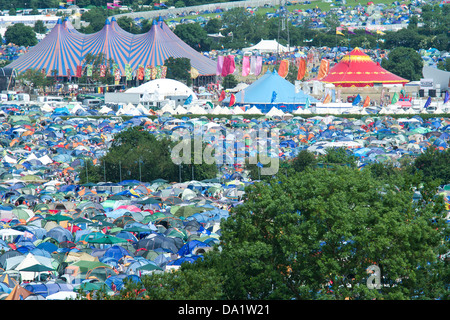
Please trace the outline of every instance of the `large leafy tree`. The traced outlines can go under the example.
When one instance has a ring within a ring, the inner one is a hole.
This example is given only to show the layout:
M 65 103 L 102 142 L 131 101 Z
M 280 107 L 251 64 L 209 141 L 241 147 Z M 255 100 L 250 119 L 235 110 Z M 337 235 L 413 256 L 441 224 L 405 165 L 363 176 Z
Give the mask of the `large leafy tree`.
M 116 134 L 112 143 L 106 155 L 100 159 L 95 167 L 90 161 L 85 167 L 80 169 L 79 174 L 81 183 L 90 182 L 97 182 L 101 180 L 106 176 L 106 181 L 116 182 L 127 180 L 139 180 L 149 182 L 160 178 L 170 181 L 179 181 L 180 177 L 180 167 L 173 162 L 171 155 L 171 151 L 176 143 L 167 138 L 158 138 L 153 134 L 145 130 L 143 127 L 135 126 Z M 184 165 L 181 169 L 181 179 L 184 181 L 191 180 L 190 178 L 193 173 L 196 180 L 202 180 L 216 177 L 217 171 L 215 164 L 203 164 Z
M 448 299 L 449 261 L 442 258 L 449 252 L 449 228 L 444 219 L 445 212 L 442 197 L 436 197 L 436 182 L 425 183 L 418 189 L 422 176 L 391 170 L 389 175 L 379 177 L 376 172 L 380 168 L 361 171 L 346 167 L 340 167 L 334 170 L 306 168 L 302 173 L 294 173 L 248 187 L 246 203 L 233 210 L 231 217 L 222 222 L 220 250 L 217 246 L 194 264 L 183 264 L 177 272 L 160 275 L 142 276 L 142 284 L 128 286 L 118 295 L 104 299 L 179 299 L 221 300 L 274 299 L 403 299 Z M 371 289 L 368 284 L 372 284 L 367 268 L 375 266 L 379 268 L 381 287 Z M 412 201 L 414 190 L 420 190 L 421 201 Z
M 191 23 L 187 24 L 181 24 L 177 25 L 173 32 L 186 43 L 194 49 L 198 51 L 209 51 L 210 47 L 210 39 L 208 38 L 206 30 L 197 23 Z
M 16 23 L 7 28 L 5 32 L 4 37 L 7 43 L 12 43 L 19 46 L 32 46 L 37 45 L 38 41 L 36 37 L 36 33 L 34 32 L 33 28 L 22 23 Z
M 176 58 L 170 57 L 165 60 L 164 64 L 167 68 L 167 73 L 166 78 L 172 79 L 183 82 L 188 86 L 192 85 L 192 80 L 190 75 L 191 63 L 188 58 Z
M 175 167 L 171 161 L 169 147 L 170 143 L 170 139 L 157 139 L 156 136 L 146 131 L 141 127 L 133 127 L 115 135 L 114 140 L 106 155 L 100 160 L 100 166 L 94 168 L 102 173 L 105 172 L 108 181 L 117 182 L 121 180 L 130 180 L 134 179 L 139 180 L 142 176 L 142 181 L 151 181 L 159 178 L 172 180 L 176 173 Z M 82 171 L 79 178 L 84 182 L 84 176 Z M 90 175 L 95 176 L 94 172 Z M 96 175 L 103 177 L 103 175 Z
M 434 180 L 439 179 L 442 184 L 446 184 L 450 183 L 450 148 L 443 151 L 432 147 L 429 147 L 425 152 L 421 154 L 415 159 L 413 164 L 414 168 L 422 172 L 425 179 L 432 179 Z
M 20 74 L 17 79 L 21 84 L 22 85 L 29 88 L 30 89 L 37 89 L 44 90 L 45 93 L 45 87 L 52 85 L 53 81 L 53 78 L 47 77 L 41 70 L 35 69 L 27 69 L 27 70 Z
M 417 31 L 409 29 L 402 29 L 395 32 L 388 32 L 385 36 L 385 46 L 389 48 L 405 47 L 410 48 L 416 50 L 420 49 L 420 45 L 424 37 L 418 34 Z
M 419 53 L 415 50 L 411 48 L 401 47 L 397 47 L 390 52 L 387 59 L 383 57 L 381 65 L 387 70 L 401 77 L 411 81 L 418 81 L 422 76 L 422 72 L 423 62 L 421 57 Z
M 117 21 L 118 25 L 124 30 L 130 33 L 134 34 L 138 34 L 142 32 L 141 30 L 142 29 L 137 26 L 132 18 L 125 16 L 118 18 Z
M 439 254 L 448 253 L 448 228 L 445 224 L 443 214 L 443 200 L 435 197 L 436 185 L 428 185 L 421 190 L 423 198 L 421 202 L 412 202 L 414 179 L 409 175 L 398 175 L 394 181 L 373 178 L 370 171 L 360 171 L 345 167 L 340 167 L 332 171 L 323 169 L 307 170 L 300 174 L 296 173 L 265 184 L 256 184 L 248 190 L 248 198 L 242 206 L 237 207 L 234 216 L 223 223 L 222 233 L 223 249 L 221 255 L 223 259 L 224 293 L 230 299 L 374 299 L 405 299 L 441 297 L 445 295 L 445 279 L 439 277 L 448 267 L 448 262 L 438 259 Z M 383 286 L 378 290 L 367 288 L 368 277 L 367 268 L 374 264 L 380 268 Z
M 95 7 L 82 14 L 81 19 L 82 20 L 89 23 L 90 24 L 86 27 L 81 27 L 80 30 L 83 33 L 88 33 L 88 34 L 100 31 L 105 25 L 105 22 L 108 16 L 108 12 L 106 9 L 99 7 Z

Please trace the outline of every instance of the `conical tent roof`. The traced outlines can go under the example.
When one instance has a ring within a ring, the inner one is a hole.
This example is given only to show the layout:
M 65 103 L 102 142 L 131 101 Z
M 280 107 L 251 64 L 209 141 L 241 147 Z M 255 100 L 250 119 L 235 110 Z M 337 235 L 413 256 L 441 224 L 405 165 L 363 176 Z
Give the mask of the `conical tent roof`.
M 134 35 L 127 32 L 120 28 L 114 17 L 112 21 L 106 20 L 105 25 L 101 30 L 93 34 L 85 35 L 82 56 L 84 57 L 89 53 L 95 55 L 103 52 L 106 60 L 111 59 L 117 63 L 123 75 L 125 74 L 125 65 L 130 59 L 131 52 L 130 49 L 133 41 Z
M 135 53 L 130 60 L 131 67 L 135 69 L 140 65 L 150 65 L 154 66 L 159 65 L 163 65 L 165 60 L 170 57 L 179 58 L 184 57 L 190 59 L 191 65 L 198 71 L 200 75 L 216 75 L 216 62 L 210 59 L 193 49 L 172 32 L 160 17 L 158 21 L 154 21 L 151 29 L 146 34 L 138 35 L 132 45 L 131 51 Z
M 68 19 L 63 22 L 60 18 L 55 26 L 46 37 L 33 47 L 26 53 L 11 63 L 8 67 L 15 69 L 20 72 L 30 69 L 36 69 L 45 72 L 47 76 L 52 75 L 52 70 L 57 70 L 58 75 L 67 75 L 67 69 L 71 69 L 71 74 L 74 74 L 76 67 L 82 59 L 83 45 L 85 35 L 72 31 L 75 29 L 68 27 Z
M 282 77 L 275 71 L 269 71 L 246 88 L 235 95 L 236 105 L 242 105 L 247 104 L 254 105 L 262 111 L 266 113 L 274 106 L 282 108 L 284 112 L 290 112 L 306 104 L 307 99 L 309 99 L 310 103 L 318 102 L 318 100 L 306 94 L 301 90 L 297 92 L 294 85 Z M 228 103 L 230 99 L 228 98 L 223 100 L 224 103 Z
M 356 48 L 346 55 L 334 66 L 330 69 L 328 74 L 320 81 L 327 83 L 331 83 L 338 87 L 357 87 L 374 86 L 375 83 L 380 84 L 404 84 L 409 82 L 409 80 L 404 79 L 386 70 L 376 63 L 366 54 L 358 48 Z
M 7 66 L 21 72 L 31 69 L 43 70 L 49 77 L 55 69 L 58 76 L 68 76 L 68 69 L 72 76 L 76 75 L 77 66 L 84 66 L 84 59 L 88 53 L 95 54 L 104 53 L 106 59 L 112 59 L 118 66 L 124 77 L 126 64 L 130 66 L 133 72 L 141 66 L 162 66 L 167 58 L 172 57 L 176 58 L 183 57 L 190 59 L 192 67 L 198 70 L 200 75 L 216 75 L 216 63 L 192 48 L 175 35 L 161 19 L 153 22 L 153 26 L 147 33 L 135 35 L 127 32 L 118 25 L 115 17 L 106 20 L 105 25 L 101 30 L 93 34 L 82 34 L 75 29 L 66 18 L 63 22 L 60 18 L 55 26 L 46 37 L 24 54 Z

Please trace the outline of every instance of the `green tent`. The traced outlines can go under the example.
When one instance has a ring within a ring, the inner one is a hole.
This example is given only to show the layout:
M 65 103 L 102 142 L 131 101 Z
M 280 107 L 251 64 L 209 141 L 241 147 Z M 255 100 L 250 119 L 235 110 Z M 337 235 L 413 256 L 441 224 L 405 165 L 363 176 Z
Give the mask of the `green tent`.
M 88 239 L 87 242 L 89 243 L 108 244 L 126 243 L 129 242 L 125 239 L 109 235 L 104 235 L 104 236 L 99 238 L 93 239 Z
M 109 265 L 98 261 L 91 261 L 81 260 L 68 265 L 71 266 L 75 266 L 79 267 L 81 273 L 87 273 L 87 272 L 96 268 L 100 267 L 113 268 Z
M 73 219 L 71 217 L 63 215 L 59 213 L 57 214 L 47 214 L 47 215 L 44 219 L 48 221 L 54 221 L 58 222 L 63 221 L 72 221 Z
M 163 271 L 163 269 L 162 269 L 156 265 L 151 263 L 144 265 L 137 268 L 135 269 L 138 271 Z

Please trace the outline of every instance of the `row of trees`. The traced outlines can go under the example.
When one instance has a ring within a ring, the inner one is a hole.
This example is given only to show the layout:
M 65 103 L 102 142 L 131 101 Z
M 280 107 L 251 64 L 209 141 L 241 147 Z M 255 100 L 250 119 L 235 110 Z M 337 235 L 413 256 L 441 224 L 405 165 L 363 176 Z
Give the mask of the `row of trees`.
M 336 37 L 335 30 L 340 22 L 337 15 L 329 12 L 324 20 L 325 29 L 320 30 L 312 28 L 314 21 L 308 17 L 294 17 L 298 25 L 294 26 L 288 22 L 290 26 L 286 28 L 280 28 L 280 18 L 270 18 L 261 14 L 251 14 L 243 8 L 237 8 L 225 11 L 220 19 L 212 18 L 204 24 L 181 24 L 176 27 L 176 34 L 198 51 L 207 51 L 213 49 L 229 48 L 238 49 L 248 46 L 252 43 L 256 43 L 262 39 L 280 39 L 281 43 L 285 44 L 289 41 L 290 45 L 337 46 L 363 47 L 372 48 L 378 47 L 390 50 L 397 47 L 407 47 L 417 50 L 421 48 L 433 47 L 442 50 L 450 51 L 450 40 L 447 31 L 450 27 L 450 5 L 423 5 L 421 17 L 415 15 L 411 16 L 408 28 L 393 32 L 386 32 L 382 42 L 377 35 L 371 35 L 362 30 L 354 30 L 356 34 L 349 37 Z M 92 8 L 81 16 L 83 21 L 89 22 L 89 26 L 80 28 L 80 32 L 91 33 L 96 32 L 103 28 L 105 20 L 110 16 L 119 13 L 118 9 L 113 10 L 104 8 L 100 5 Z M 122 17 L 118 19 L 118 24 L 127 31 L 133 33 L 145 33 L 151 28 L 151 21 L 145 20 L 138 25 L 130 17 Z M 209 38 L 206 33 L 216 33 L 220 31 L 225 35 L 233 35 L 216 40 Z M 423 24 L 419 28 L 419 23 Z
M 136 126 L 116 134 L 107 154 L 95 165 L 86 157 L 86 165 L 79 170 L 80 183 L 107 181 L 110 182 L 119 182 L 125 180 L 137 180 L 149 182 L 158 179 L 164 179 L 170 181 L 178 181 L 214 179 L 217 175 L 218 171 L 216 164 L 195 164 L 192 160 L 192 164 L 188 164 L 176 165 L 172 160 L 171 155 L 171 151 L 175 143 L 166 137 L 162 138 L 158 138 L 154 135 L 140 127 Z
M 431 150 L 409 165 L 399 168 L 390 165 L 374 164 L 361 171 L 354 167 L 354 158 L 341 150 L 331 151 L 325 160 L 341 164 L 329 169 L 312 165 L 317 159 L 303 152 L 287 173 L 247 187 L 245 203 L 233 209 L 231 217 L 222 221 L 220 245 L 193 264 L 183 264 L 177 272 L 142 276 L 140 285 L 128 283 L 119 295 L 112 297 L 98 297 L 102 299 L 246 300 L 279 299 L 287 300 L 352 299 L 368 300 L 375 299 L 396 300 L 449 299 L 448 281 L 450 276 L 448 253 L 450 231 L 442 196 L 437 196 L 437 187 L 443 180 L 434 180 L 434 175 L 419 168 L 423 159 L 438 157 L 440 163 L 449 159 L 450 153 L 437 153 Z M 374 289 L 368 286 L 370 274 L 367 269 L 373 266 L 380 268 L 380 287 Z
M 21 8 L 25 9 L 42 8 L 58 8 L 61 2 L 57 0 L 16 0 L 10 1 L 0 0 L 0 10 L 10 10 L 13 8 Z M 169 0 L 164 2 L 167 7 L 173 6 L 192 6 L 212 3 L 227 2 L 224 0 L 183 0 L 181 5 L 181 3 L 176 4 L 180 0 Z M 148 0 L 142 0 L 136 1 L 128 0 L 121 1 L 121 5 L 127 6 L 135 10 L 139 8 L 139 6 L 144 5 L 148 6 L 153 5 L 156 1 Z M 77 0 L 76 5 L 81 8 L 94 7 L 103 7 L 107 4 L 103 1 L 99 0 Z

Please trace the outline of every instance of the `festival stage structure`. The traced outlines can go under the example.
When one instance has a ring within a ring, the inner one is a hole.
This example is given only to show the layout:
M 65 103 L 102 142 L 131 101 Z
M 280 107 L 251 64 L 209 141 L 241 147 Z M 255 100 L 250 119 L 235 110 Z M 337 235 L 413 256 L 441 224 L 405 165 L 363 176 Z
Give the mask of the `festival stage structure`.
M 131 34 L 122 29 L 117 23 L 115 17 L 107 19 L 102 30 L 92 34 L 84 34 L 77 31 L 67 19 L 59 21 L 46 37 L 24 54 L 9 64 L 7 68 L 13 68 L 19 73 L 31 69 L 41 70 L 48 76 L 68 77 L 77 75 L 77 68 L 84 68 L 85 58 L 89 53 L 95 55 L 103 53 L 106 60 L 112 59 L 117 64 L 122 76 L 125 76 L 126 69 L 136 72 L 139 67 L 158 66 L 164 65 L 164 61 L 170 57 L 177 58 L 189 58 L 191 66 L 197 70 L 200 76 L 211 76 L 216 74 L 216 62 L 203 55 L 185 43 L 171 31 L 161 18 L 158 21 L 154 20 L 151 29 L 143 34 Z

